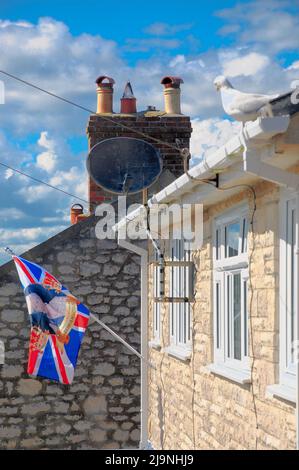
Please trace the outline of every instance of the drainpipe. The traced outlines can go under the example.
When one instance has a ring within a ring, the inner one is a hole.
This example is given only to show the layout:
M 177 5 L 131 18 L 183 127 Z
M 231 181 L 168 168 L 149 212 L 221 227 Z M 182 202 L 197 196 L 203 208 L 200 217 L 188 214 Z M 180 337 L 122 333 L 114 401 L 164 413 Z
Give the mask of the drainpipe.
M 297 305 L 297 311 L 296 334 L 296 345 L 295 349 L 296 371 L 296 449 L 299 450 L 299 294 L 297 288 L 297 297 L 296 301 Z M 299 192 L 297 192 L 296 197 L 296 253 L 297 275 L 297 284 L 298 286 L 299 272 Z
M 141 260 L 141 354 L 143 358 L 141 361 L 141 436 L 139 445 L 140 449 L 149 449 L 148 434 L 148 371 L 147 367 L 148 363 L 148 252 L 147 250 L 137 246 L 126 240 L 120 238 L 120 233 L 118 230 L 118 244 L 127 250 L 135 253 L 140 256 Z

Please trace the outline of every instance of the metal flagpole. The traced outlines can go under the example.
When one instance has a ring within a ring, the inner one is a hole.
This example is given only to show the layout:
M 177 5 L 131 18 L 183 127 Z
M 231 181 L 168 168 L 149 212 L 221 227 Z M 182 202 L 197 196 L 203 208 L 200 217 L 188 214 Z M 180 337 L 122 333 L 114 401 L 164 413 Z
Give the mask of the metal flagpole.
M 132 352 L 140 358 L 140 359 L 145 360 L 145 358 L 135 349 L 130 345 L 121 337 L 112 330 L 105 324 L 100 320 L 93 314 L 90 314 L 91 318 L 92 318 L 107 331 L 120 342 L 125 346 Z

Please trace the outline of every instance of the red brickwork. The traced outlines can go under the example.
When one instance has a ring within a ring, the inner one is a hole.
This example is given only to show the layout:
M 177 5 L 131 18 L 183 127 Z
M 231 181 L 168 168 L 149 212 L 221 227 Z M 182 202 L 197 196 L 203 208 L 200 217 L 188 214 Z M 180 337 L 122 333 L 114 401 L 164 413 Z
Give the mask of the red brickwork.
M 117 137 L 132 137 L 142 139 L 152 144 L 160 150 L 163 161 L 163 169 L 168 169 L 177 177 L 181 175 L 184 171 L 182 158 L 180 154 L 176 149 L 172 149 L 165 145 L 156 143 L 149 138 L 144 138 L 140 135 L 122 128 L 114 123 L 122 123 L 148 135 L 176 146 L 176 139 L 180 139 L 180 146 L 189 148 L 190 138 L 192 130 L 191 125 L 190 118 L 185 116 L 176 116 L 158 115 L 158 112 L 156 116 L 136 115 L 131 116 L 121 115 L 110 116 L 114 122 L 109 122 L 105 121 L 98 115 L 91 115 L 88 124 L 87 131 L 90 149 L 99 142 L 108 138 Z M 89 196 L 91 205 L 90 210 L 93 211 L 96 204 L 106 201 L 111 201 L 115 196 L 105 191 L 90 180 L 89 189 Z

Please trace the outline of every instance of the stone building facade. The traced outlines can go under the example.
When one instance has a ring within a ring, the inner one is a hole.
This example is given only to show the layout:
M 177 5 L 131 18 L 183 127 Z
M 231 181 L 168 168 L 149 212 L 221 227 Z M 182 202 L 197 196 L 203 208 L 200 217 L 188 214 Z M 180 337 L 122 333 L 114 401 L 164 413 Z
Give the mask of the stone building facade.
M 218 192 L 218 201 L 213 203 L 216 192 L 202 185 L 195 188 L 192 193 L 192 200 L 204 201 L 203 245 L 192 253 L 195 267 L 195 296 L 191 303 L 192 333 L 190 352 L 184 357 L 180 349 L 170 351 L 171 337 L 171 304 L 167 302 L 160 303 L 160 338 L 155 338 L 153 284 L 154 262 L 149 265 L 149 335 L 150 341 L 149 358 L 156 369 L 149 369 L 149 439 L 155 449 L 179 449 L 292 450 L 296 448 L 296 390 L 295 379 L 291 388 L 281 382 L 281 371 L 283 367 L 282 350 L 285 346 L 283 325 L 286 320 L 283 313 L 285 305 L 281 297 L 282 284 L 291 283 L 290 278 L 280 274 L 286 260 L 281 251 L 282 226 L 286 224 L 282 215 L 283 190 L 280 185 L 265 181 L 272 176 L 270 163 L 265 178 L 240 172 L 239 159 L 244 157 L 241 149 L 233 154 L 231 176 L 228 169 L 222 171 L 219 185 L 229 186 L 250 184 L 256 195 L 256 208 L 254 212 L 253 191 L 240 186 L 228 192 Z M 247 243 L 248 249 L 248 330 L 249 364 L 247 380 L 243 380 L 240 373 L 226 368 L 215 367 L 215 344 L 218 340 L 215 328 L 216 309 L 215 284 L 215 221 L 243 206 L 248 207 L 249 220 L 254 213 L 253 226 L 249 227 Z M 287 132 L 264 141 L 268 151 L 272 148 L 276 165 L 285 170 L 284 176 L 298 174 L 299 148 L 299 114 L 291 119 Z M 170 295 L 170 268 L 165 267 L 165 296 Z M 176 202 L 175 196 L 165 189 L 168 204 Z M 183 183 L 180 187 L 180 200 L 184 201 Z M 162 247 L 166 254 L 165 259 L 169 261 L 169 249 Z M 264 151 L 259 141 L 260 147 L 255 148 L 256 153 Z M 290 294 L 296 296 L 296 284 Z M 227 146 L 233 146 L 233 139 Z
M 253 303 L 251 311 L 254 355 L 253 384 L 237 384 L 230 380 L 210 373 L 207 366 L 213 362 L 213 307 L 212 222 L 215 217 L 240 203 L 248 201 L 248 194 L 243 194 L 229 199 L 208 210 L 205 215 L 204 243 L 202 249 L 193 255 L 198 270 L 196 278 L 196 294 L 193 312 L 193 341 L 194 347 L 191 359 L 185 362 L 166 354 L 163 350 L 169 343 L 169 306 L 165 304 L 162 313 L 164 319 L 161 351 L 151 347 L 150 357 L 160 373 L 150 373 L 150 417 L 149 426 L 150 438 L 155 448 L 174 449 L 257 449 L 261 450 L 294 449 L 296 436 L 295 427 L 295 404 L 267 396 L 267 386 L 277 381 L 278 349 L 278 308 L 276 294 L 278 290 L 278 259 L 279 245 L 277 241 L 279 192 L 277 187 L 269 183 L 262 183 L 256 187 L 257 199 L 257 207 L 255 229 L 255 246 L 252 262 L 251 275 L 253 295 Z M 252 233 L 248 240 L 249 250 L 253 248 Z M 153 326 L 151 321 L 149 331 L 151 336 Z M 161 403 L 165 405 L 161 414 Z

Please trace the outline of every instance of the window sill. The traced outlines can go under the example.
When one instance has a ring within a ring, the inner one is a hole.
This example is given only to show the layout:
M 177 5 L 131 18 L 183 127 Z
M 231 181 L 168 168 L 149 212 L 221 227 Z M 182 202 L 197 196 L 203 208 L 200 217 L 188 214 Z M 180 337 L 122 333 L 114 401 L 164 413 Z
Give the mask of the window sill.
M 250 372 L 248 371 L 243 371 L 234 369 L 224 365 L 214 364 L 210 364 L 207 368 L 209 372 L 213 374 L 230 380 L 242 385 L 251 383 L 251 379 Z
M 173 346 L 169 346 L 165 348 L 164 347 L 164 352 L 170 356 L 181 360 L 182 361 L 186 362 L 190 361 L 192 352 L 191 351 L 191 350 L 181 348 Z
M 156 340 L 153 340 L 149 342 L 149 347 L 156 350 L 161 350 L 161 346 L 160 342 Z
M 272 398 L 282 399 L 290 402 L 294 404 L 296 403 L 296 392 L 295 388 L 288 386 L 280 384 L 275 384 L 267 387 L 266 392 L 267 396 L 268 396 Z

